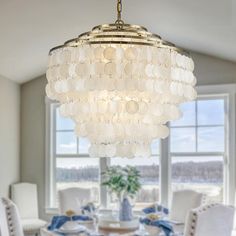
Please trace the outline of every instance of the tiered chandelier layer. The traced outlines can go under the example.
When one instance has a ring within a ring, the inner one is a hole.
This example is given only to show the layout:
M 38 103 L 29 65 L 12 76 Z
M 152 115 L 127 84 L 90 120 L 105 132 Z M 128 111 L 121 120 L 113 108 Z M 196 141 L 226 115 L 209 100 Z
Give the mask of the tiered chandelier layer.
M 118 18 L 115 24 L 95 26 L 92 31 L 82 34 L 77 38 L 67 41 L 64 45 L 53 48 L 49 54 L 49 63 L 47 73 L 48 83 L 46 87 L 47 97 L 60 102 L 60 111 L 63 116 L 71 118 L 76 124 L 75 133 L 81 137 L 87 137 L 91 144 L 89 151 L 90 157 L 149 157 L 151 153 L 151 144 L 154 139 L 165 138 L 169 135 L 169 130 L 166 124 L 181 117 L 179 105 L 184 102 L 194 100 L 196 96 L 195 85 L 197 80 L 193 74 L 194 64 L 188 53 L 172 44 L 163 40 L 157 35 L 148 32 L 146 28 L 140 26 L 125 24 L 121 19 L 122 0 L 118 0 L 117 8 L 118 12 Z

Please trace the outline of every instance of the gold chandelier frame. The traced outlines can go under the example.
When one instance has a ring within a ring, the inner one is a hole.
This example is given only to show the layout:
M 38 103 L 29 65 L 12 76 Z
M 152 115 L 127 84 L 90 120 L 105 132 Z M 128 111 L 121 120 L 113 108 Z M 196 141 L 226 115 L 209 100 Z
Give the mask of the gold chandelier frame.
M 113 24 L 106 24 L 95 26 L 91 31 L 81 34 L 76 38 L 67 41 L 62 45 L 55 47 L 50 50 L 49 55 L 53 53 L 56 49 L 71 47 L 76 47 L 88 44 L 89 45 L 98 44 L 121 44 L 151 46 L 159 48 L 165 48 L 176 51 L 179 53 L 189 56 L 189 53 L 184 50 L 184 49 L 177 47 L 173 44 L 169 42 L 162 39 L 159 35 L 155 34 L 149 32 L 145 27 L 137 25 L 127 24 L 122 20 L 121 21 L 122 4 L 121 0 L 117 0 L 117 21 Z

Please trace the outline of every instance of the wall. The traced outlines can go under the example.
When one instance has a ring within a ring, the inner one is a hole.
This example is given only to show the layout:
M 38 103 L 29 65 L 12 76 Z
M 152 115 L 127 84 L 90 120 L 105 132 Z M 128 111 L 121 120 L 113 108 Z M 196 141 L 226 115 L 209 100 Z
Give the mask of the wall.
M 39 199 L 39 206 L 40 216 L 44 218 L 44 206 L 45 166 L 44 162 L 45 152 L 45 105 L 44 101 L 45 97 L 45 92 L 46 80 L 45 75 L 41 77 L 36 79 L 22 85 L 21 88 L 21 154 L 21 181 L 36 183 L 38 185 Z
M 45 209 L 45 145 L 45 91 L 46 79 L 44 75 L 36 79 L 26 83 L 21 86 L 21 98 L 22 102 L 21 109 L 21 149 L 21 173 L 22 181 L 28 181 L 37 183 L 39 191 L 40 217 L 46 218 Z M 195 63 L 195 71 L 198 81 L 198 85 L 231 83 L 236 82 L 236 63 L 231 62 L 200 54 L 196 53 L 192 53 Z
M 194 52 L 192 52 L 191 55 L 195 63 L 195 74 L 199 83 L 196 84 L 201 85 L 220 84 L 231 83 L 235 83 L 236 81 L 236 63 L 235 63 L 206 55 Z
M 0 76 L 0 164 L 0 196 L 9 197 L 9 186 L 14 183 L 19 181 L 20 177 L 20 145 L 19 141 L 20 129 L 20 86 L 17 84 L 5 78 Z

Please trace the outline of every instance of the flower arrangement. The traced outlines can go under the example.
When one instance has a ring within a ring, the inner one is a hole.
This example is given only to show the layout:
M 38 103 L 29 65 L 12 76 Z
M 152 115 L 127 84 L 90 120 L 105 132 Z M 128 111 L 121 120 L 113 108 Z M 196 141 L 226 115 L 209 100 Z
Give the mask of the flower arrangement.
M 128 196 L 132 198 L 134 198 L 138 191 L 140 190 L 141 186 L 139 179 L 140 179 L 140 172 L 134 167 L 128 166 L 124 167 L 118 166 L 114 166 L 116 167 L 111 167 L 106 170 L 103 174 L 105 180 L 102 185 L 109 187 L 108 188 L 111 193 L 115 193 L 119 199 L 123 197 L 124 196 Z
M 139 171 L 135 168 L 130 166 L 123 167 L 119 166 L 114 166 L 116 167 L 111 167 L 107 169 L 105 173 L 103 173 L 104 178 L 105 180 L 103 183 L 104 186 L 107 186 L 109 191 L 117 196 L 118 199 L 120 204 L 119 211 L 119 220 L 122 221 L 130 221 L 133 219 L 132 208 L 128 198 L 129 197 L 133 199 L 141 187 L 140 180 L 139 182 L 140 175 Z

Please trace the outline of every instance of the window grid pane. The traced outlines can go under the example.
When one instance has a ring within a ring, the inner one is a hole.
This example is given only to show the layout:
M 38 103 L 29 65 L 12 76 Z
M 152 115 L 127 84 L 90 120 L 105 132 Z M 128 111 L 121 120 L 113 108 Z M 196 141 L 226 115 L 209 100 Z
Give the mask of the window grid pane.
M 197 125 L 224 125 L 225 121 L 224 122 L 225 117 L 224 104 L 224 99 L 213 99 L 209 100 L 198 100 L 197 103 L 197 111 L 198 109 L 197 118 L 198 122 Z
M 172 127 L 183 127 L 187 126 L 191 127 L 196 126 L 196 103 L 194 100 L 193 102 L 189 102 L 181 104 L 180 107 L 180 108 L 182 112 L 182 117 L 178 120 L 171 122 L 170 125 Z
M 171 153 L 199 153 L 203 152 L 216 153 L 223 153 L 225 144 L 224 135 L 225 129 L 224 125 L 225 113 L 225 99 L 221 98 L 209 99 L 205 98 L 199 100 L 187 103 L 183 107 L 183 116 L 179 121 L 175 121 L 170 123 L 170 149 Z M 212 116 L 217 116 L 220 118 L 212 118 L 212 123 L 210 118 Z M 192 125 L 194 120 L 196 125 Z M 193 114 L 195 114 L 195 118 L 193 118 Z M 190 118 L 185 117 L 190 115 Z M 193 130 L 193 129 L 195 129 L 195 135 Z
M 219 126 L 221 127 L 215 126 L 217 127 L 199 127 L 198 130 L 198 138 L 197 136 L 198 147 L 197 151 L 200 152 L 219 152 L 223 153 L 225 149 L 225 137 L 224 126 Z M 214 138 L 214 139 L 212 138 L 213 136 Z
M 191 128 L 171 128 L 171 152 L 176 152 L 174 153 L 183 152 L 196 152 L 196 131 L 195 127 Z
M 57 131 L 56 134 L 56 154 L 77 154 L 77 139 L 74 134 L 74 132 L 65 132 Z
M 59 107 L 58 106 L 54 109 L 56 109 L 55 113 L 56 112 L 55 116 L 56 120 L 56 130 L 59 131 L 67 130 L 68 131 L 73 131 L 75 127 L 75 125 L 74 121 L 68 118 L 65 118 L 61 116 L 59 111 Z

